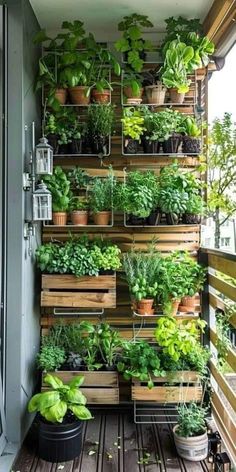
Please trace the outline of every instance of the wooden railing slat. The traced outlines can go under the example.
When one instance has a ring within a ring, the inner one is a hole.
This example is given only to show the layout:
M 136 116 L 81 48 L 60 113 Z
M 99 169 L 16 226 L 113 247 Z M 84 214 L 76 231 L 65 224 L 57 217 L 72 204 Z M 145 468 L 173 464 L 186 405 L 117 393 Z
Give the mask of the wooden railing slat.
M 213 392 L 211 400 L 214 414 L 215 413 L 216 420 L 218 420 L 220 426 L 225 436 L 225 440 L 227 443 L 227 447 L 229 447 L 236 459 L 236 425 L 226 408 L 224 403 L 217 392 Z
M 234 410 L 235 412 L 236 410 L 236 394 L 225 379 L 223 375 L 218 369 L 214 361 L 212 359 L 210 362 L 210 369 L 212 374 L 218 385 L 224 394 Z
M 236 262 L 233 260 L 228 259 L 230 258 L 224 258 L 223 255 L 213 255 L 209 254 L 208 259 L 208 266 L 227 275 L 231 277 L 236 278 Z

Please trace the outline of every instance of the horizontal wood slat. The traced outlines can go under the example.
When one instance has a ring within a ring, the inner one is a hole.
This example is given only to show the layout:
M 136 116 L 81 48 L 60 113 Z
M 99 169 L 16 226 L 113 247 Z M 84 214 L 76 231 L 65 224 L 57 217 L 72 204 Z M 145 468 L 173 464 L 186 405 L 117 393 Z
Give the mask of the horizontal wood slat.
M 230 299 L 234 301 L 236 301 L 236 287 L 234 287 L 228 283 L 220 279 L 216 276 L 211 274 L 209 274 L 209 285 L 213 287 L 216 290 Z
M 118 381 L 118 376 L 117 372 L 99 371 L 100 372 L 88 371 L 59 371 L 55 372 L 50 372 L 51 375 L 55 375 L 59 378 L 65 383 L 70 382 L 75 377 L 80 376 L 84 377 L 83 387 L 96 387 L 100 386 L 107 387 L 118 387 L 119 382 Z M 46 386 L 43 381 L 41 385 Z
M 112 289 L 116 288 L 116 275 L 105 275 L 93 276 L 77 277 L 72 275 L 66 274 L 62 275 L 56 274 L 51 275 L 42 275 L 42 289 L 89 289 L 105 289 L 103 290 Z
M 220 430 L 220 434 L 223 435 L 223 439 L 230 451 L 233 455 L 236 461 L 236 425 L 235 421 L 231 417 L 230 412 L 225 408 L 225 404 L 223 399 L 219 395 L 217 392 L 213 392 L 211 399 L 213 409 L 213 413 L 217 420 L 219 424 Z
M 231 405 L 235 412 L 236 410 L 236 394 L 233 390 L 229 385 L 228 383 L 221 372 L 220 373 L 215 363 L 215 361 L 211 360 L 210 363 L 210 370 L 219 387 L 222 391 Z
M 236 353 L 233 349 L 229 348 L 228 351 L 228 353 L 226 359 L 227 363 L 231 366 L 235 373 L 236 371 Z M 210 329 L 210 339 L 216 348 L 217 346 L 218 336 L 216 332 L 212 329 Z
M 224 311 L 226 306 L 225 302 L 219 298 L 219 297 L 212 293 L 210 293 L 209 296 L 209 302 L 213 309 L 220 309 Z M 232 316 L 229 321 L 231 325 L 235 328 L 236 328 L 236 314 Z
M 99 307 L 104 308 L 116 308 L 116 297 L 115 293 L 103 293 L 95 292 L 97 293 L 85 292 L 78 293 L 68 292 L 49 292 L 43 291 L 41 294 L 41 307 L 55 307 L 60 308 L 64 307 L 79 308 L 95 308 Z
M 236 263 L 235 261 L 224 258 L 224 256 L 217 255 L 213 255 L 209 254 L 208 259 L 208 266 L 212 268 L 223 273 L 224 274 L 229 276 L 233 278 L 236 278 Z
M 152 376 L 152 379 L 154 383 L 191 383 L 200 382 L 200 377 L 198 372 L 194 371 L 173 371 L 171 372 L 166 372 L 166 375 L 162 377 L 158 377 Z M 140 385 L 140 380 L 133 378 L 133 380 L 132 381 L 134 385 Z

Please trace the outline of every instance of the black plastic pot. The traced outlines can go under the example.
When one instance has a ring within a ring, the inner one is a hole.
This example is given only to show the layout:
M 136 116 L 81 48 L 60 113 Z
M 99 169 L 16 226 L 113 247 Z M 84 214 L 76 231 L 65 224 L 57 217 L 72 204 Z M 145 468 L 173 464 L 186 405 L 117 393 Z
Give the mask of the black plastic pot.
M 166 220 L 168 225 L 177 225 L 179 223 L 180 219 L 180 215 L 178 215 L 174 213 L 170 213 L 168 214 L 167 212 L 166 216 Z
M 160 224 L 161 218 L 161 213 L 159 209 L 156 209 L 156 210 L 152 212 L 146 220 L 147 224 L 151 226 L 158 226 L 156 225 Z
M 142 141 L 143 149 L 144 149 L 144 153 L 149 154 L 154 154 L 159 152 L 160 148 L 160 143 L 157 141 L 148 140 L 144 138 Z
M 40 420 L 39 425 L 39 447 L 38 454 L 41 459 L 51 462 L 63 462 L 72 460 L 80 455 L 82 446 L 82 439 L 83 421 L 77 420 L 67 424 L 49 424 Z
M 130 215 L 127 220 L 127 224 L 131 226 L 144 226 L 146 223 L 146 218 L 143 218 L 132 215 Z
M 165 153 L 177 153 L 179 152 L 179 148 L 182 140 L 182 136 L 179 134 L 173 134 L 172 136 L 162 143 L 163 151 Z
M 104 154 L 104 155 L 108 153 L 108 141 L 107 137 L 101 136 L 94 136 L 93 138 L 92 136 L 91 145 L 92 153 L 95 154 L 100 154 L 100 153 Z
M 65 154 L 65 155 L 70 153 L 70 144 L 61 144 L 60 146 L 59 144 L 58 153 L 59 154 Z
M 55 134 L 50 133 L 50 134 L 47 135 L 48 144 L 53 148 L 53 152 L 54 154 L 58 154 L 58 146 L 59 148 L 58 141 L 58 136 Z
M 80 139 L 72 139 L 72 141 L 69 146 L 70 150 L 70 154 L 81 154 L 82 152 L 82 140 Z
M 130 138 L 126 138 L 125 140 L 124 151 L 125 153 L 130 154 L 137 154 L 139 149 L 139 144 L 138 140 L 135 140 Z
M 117 369 L 115 365 L 109 366 L 110 365 L 106 365 L 104 366 L 106 371 L 113 371 L 113 372 L 117 370 Z
M 184 154 L 190 154 L 194 153 L 199 154 L 201 150 L 201 142 L 199 138 L 193 138 L 186 136 L 184 136 L 183 139 L 182 149 Z
M 187 213 L 185 213 L 182 218 L 184 224 L 200 224 L 201 220 L 201 216 L 200 215 L 196 215 Z

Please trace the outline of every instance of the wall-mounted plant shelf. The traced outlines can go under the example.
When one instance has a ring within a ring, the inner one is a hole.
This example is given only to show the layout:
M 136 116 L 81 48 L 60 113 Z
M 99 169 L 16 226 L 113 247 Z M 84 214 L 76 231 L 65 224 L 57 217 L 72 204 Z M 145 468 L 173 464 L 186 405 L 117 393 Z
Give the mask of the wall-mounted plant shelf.
M 78 277 L 71 275 L 53 274 L 55 275 L 42 275 L 42 281 L 41 304 L 42 307 L 51 307 L 80 308 L 116 308 L 116 275 L 104 275 L 94 276 Z
M 70 382 L 75 376 L 84 376 L 84 382 L 81 388 L 82 393 L 86 396 L 88 404 L 119 404 L 119 384 L 118 373 L 114 371 L 101 371 L 97 372 L 93 371 L 57 371 L 56 376 L 60 378 L 64 383 Z M 46 385 L 42 382 L 42 391 L 47 389 Z M 53 371 L 51 374 L 54 375 Z

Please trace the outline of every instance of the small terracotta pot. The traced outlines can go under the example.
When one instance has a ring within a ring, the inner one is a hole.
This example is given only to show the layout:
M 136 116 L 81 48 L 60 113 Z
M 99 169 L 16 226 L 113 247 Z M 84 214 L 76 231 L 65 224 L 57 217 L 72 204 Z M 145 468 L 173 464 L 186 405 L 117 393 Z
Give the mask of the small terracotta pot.
M 87 97 L 86 94 L 88 87 L 84 86 L 76 86 L 68 89 L 69 91 L 70 98 L 73 104 L 82 105 L 88 105 L 90 102 L 90 96 Z
M 142 98 L 127 98 L 127 102 L 125 102 L 129 105 L 140 105 L 142 101 Z
M 143 299 L 137 302 L 137 312 L 142 315 L 153 315 L 154 313 L 154 309 L 151 307 L 153 307 L 154 299 Z
M 184 102 L 185 94 L 186 93 L 178 93 L 177 89 L 175 88 L 170 88 L 169 91 L 170 98 L 170 102 L 176 104 L 182 104 Z
M 59 102 L 62 106 L 63 105 L 66 103 L 67 95 L 67 89 L 61 88 L 57 88 L 59 89 L 56 89 L 55 93 L 55 97 Z
M 97 103 L 106 104 L 110 103 L 110 90 L 105 90 L 102 92 L 99 91 L 95 89 L 93 89 L 92 92 L 92 96 L 93 102 Z
M 56 225 L 61 226 L 65 226 L 67 223 L 67 213 L 65 212 L 53 212 L 52 214 L 53 224 Z
M 188 296 L 182 297 L 181 301 L 181 305 L 179 306 L 183 306 L 188 308 L 192 310 L 194 310 L 195 304 L 195 295 L 193 296 Z
M 102 212 L 95 213 L 94 212 L 93 217 L 95 225 L 104 226 L 110 225 L 109 224 L 111 213 L 110 211 L 100 211 Z
M 88 211 L 84 210 L 79 210 L 77 211 L 72 211 L 71 214 L 71 220 L 73 225 L 79 225 L 77 226 L 87 225 L 88 223 Z
M 123 92 L 124 90 L 124 95 L 129 99 L 135 98 L 137 99 L 141 99 L 143 94 L 143 90 L 145 89 L 141 88 L 140 88 L 138 93 L 136 94 L 133 93 L 132 87 L 128 86 L 126 87 L 124 87 Z

